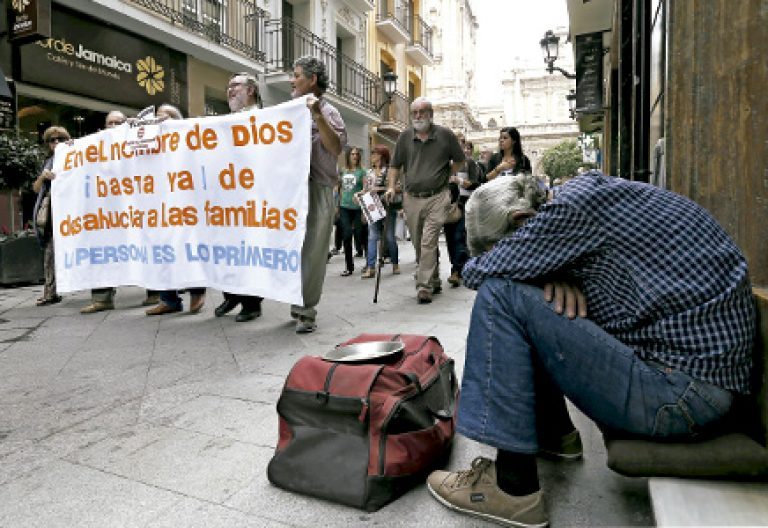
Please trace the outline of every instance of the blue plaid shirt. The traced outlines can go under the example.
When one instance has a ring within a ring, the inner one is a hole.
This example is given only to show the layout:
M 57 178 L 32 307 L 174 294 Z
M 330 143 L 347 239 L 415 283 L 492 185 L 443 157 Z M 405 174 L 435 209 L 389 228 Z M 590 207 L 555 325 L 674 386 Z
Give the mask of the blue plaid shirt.
M 576 178 L 562 187 L 554 200 L 543 206 L 533 218 L 511 236 L 500 241 L 488 252 L 469 261 L 461 272 L 466 286 L 476 290 L 487 277 L 503 277 L 523 281 L 565 280 L 580 286 L 587 300 L 588 317 L 606 331 L 633 349 L 640 358 L 655 361 L 721 387 L 743 393 L 748 392 L 755 321 L 754 307 L 745 259 L 731 238 L 704 209 L 685 197 L 646 184 L 605 176 L 597 171 Z

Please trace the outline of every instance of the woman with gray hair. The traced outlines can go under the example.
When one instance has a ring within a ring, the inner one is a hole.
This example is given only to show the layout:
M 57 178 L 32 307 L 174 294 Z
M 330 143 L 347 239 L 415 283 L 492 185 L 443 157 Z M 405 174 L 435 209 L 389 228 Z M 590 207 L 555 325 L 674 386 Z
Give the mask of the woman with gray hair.
M 511 176 L 501 176 L 479 187 L 470 197 L 465 207 L 467 238 L 471 256 L 477 256 L 488 250 L 500 240 L 510 235 L 530 218 L 547 199 L 546 191 L 541 189 L 536 178 L 528 173 Z

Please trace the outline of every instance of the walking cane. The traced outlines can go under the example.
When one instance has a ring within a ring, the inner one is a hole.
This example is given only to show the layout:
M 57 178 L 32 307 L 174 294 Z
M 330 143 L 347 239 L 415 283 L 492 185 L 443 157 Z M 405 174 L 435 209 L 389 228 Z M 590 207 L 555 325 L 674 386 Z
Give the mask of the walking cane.
M 387 233 L 388 224 L 390 215 L 388 210 L 382 225 L 382 231 L 377 245 L 378 257 L 378 262 L 376 275 L 375 288 L 373 300 L 373 303 L 377 303 L 379 289 L 382 269 L 384 262 L 383 250 L 384 248 L 384 240 Z

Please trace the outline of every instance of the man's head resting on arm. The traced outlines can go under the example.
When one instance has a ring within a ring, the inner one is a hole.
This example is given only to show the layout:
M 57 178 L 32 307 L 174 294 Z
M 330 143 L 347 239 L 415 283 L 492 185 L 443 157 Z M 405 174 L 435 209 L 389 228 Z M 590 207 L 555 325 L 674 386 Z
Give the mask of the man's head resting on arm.
M 511 234 L 528 220 L 546 201 L 546 192 L 540 188 L 535 177 L 529 174 L 519 174 L 517 175 L 500 177 L 480 186 L 471 196 L 465 208 L 467 238 L 471 256 L 477 256 L 492 248 L 495 243 Z

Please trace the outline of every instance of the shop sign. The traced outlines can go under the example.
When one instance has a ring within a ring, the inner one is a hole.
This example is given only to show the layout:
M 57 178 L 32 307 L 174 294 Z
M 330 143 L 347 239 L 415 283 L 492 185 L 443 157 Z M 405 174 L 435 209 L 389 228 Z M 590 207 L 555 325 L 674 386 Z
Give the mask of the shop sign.
M 4 93 L 0 94 L 0 130 L 14 130 L 16 127 L 16 106 L 15 87 L 13 81 L 8 81 L 8 95 Z
M 595 113 L 603 113 L 603 62 L 602 31 L 588 34 L 578 35 L 575 38 L 576 86 L 576 112 L 580 114 Z
M 187 102 L 186 56 L 148 39 L 111 27 L 73 11 L 61 9 L 57 5 L 53 12 L 50 38 L 21 46 L 21 81 L 124 105 L 141 108 L 168 102 L 186 112 Z
M 9 35 L 9 40 L 17 43 L 32 42 L 36 40 L 49 37 L 51 33 L 51 0 L 7 0 L 7 8 Z

